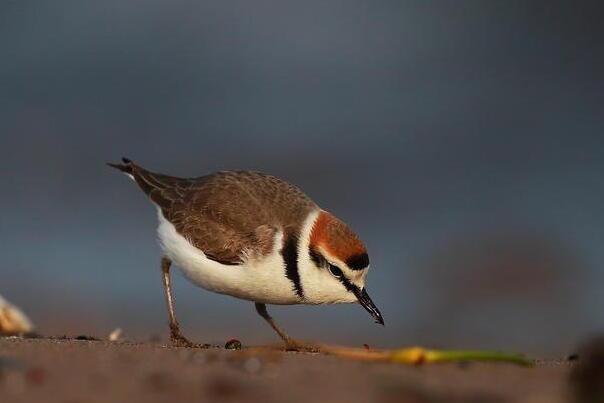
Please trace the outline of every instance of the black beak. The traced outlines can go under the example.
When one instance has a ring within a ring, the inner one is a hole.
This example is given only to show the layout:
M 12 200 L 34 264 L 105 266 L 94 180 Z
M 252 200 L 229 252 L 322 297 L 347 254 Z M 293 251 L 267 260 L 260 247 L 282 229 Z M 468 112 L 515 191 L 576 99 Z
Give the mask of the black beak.
M 382 316 L 379 310 L 375 305 L 367 293 L 366 289 L 364 287 L 362 290 L 357 288 L 354 292 L 358 300 L 359 304 L 365 308 L 370 314 L 374 318 L 375 322 L 384 326 L 384 321 Z

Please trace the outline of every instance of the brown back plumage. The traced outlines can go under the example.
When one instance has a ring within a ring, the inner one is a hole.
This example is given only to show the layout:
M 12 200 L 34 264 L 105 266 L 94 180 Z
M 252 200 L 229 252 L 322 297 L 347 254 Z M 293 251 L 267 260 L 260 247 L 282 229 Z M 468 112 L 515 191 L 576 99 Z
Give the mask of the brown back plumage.
M 265 255 L 271 252 L 275 235 L 278 230 L 283 230 L 286 235 L 295 233 L 310 210 L 317 208 L 314 202 L 299 189 L 273 176 L 247 171 L 225 171 L 195 178 L 179 178 L 150 172 L 124 158 L 124 164 L 108 164 L 111 166 L 133 176 L 138 185 L 161 210 L 165 218 L 175 226 L 176 230 L 210 258 L 225 264 L 239 264 L 244 254 L 258 254 Z

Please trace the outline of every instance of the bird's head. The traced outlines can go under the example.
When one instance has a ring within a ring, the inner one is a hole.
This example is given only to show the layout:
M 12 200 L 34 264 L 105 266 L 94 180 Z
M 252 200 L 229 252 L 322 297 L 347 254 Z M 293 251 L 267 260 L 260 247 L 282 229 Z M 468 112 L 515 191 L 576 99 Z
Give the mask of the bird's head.
M 369 267 L 369 259 L 365 246 L 351 229 L 343 222 L 328 212 L 322 210 L 310 217 L 303 231 L 303 241 L 300 245 L 302 254 L 299 259 L 300 267 L 300 279 L 306 301 L 310 303 L 358 303 L 366 309 L 378 324 L 384 324 L 382 315 L 367 293 L 365 286 L 365 280 Z

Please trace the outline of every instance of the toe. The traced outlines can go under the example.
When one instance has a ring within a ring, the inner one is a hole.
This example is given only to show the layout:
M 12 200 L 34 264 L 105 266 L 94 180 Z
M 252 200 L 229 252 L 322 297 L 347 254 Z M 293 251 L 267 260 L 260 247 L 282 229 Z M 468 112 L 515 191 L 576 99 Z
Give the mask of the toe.
M 207 348 L 211 346 L 207 344 L 194 343 L 179 333 L 172 333 L 171 335 L 171 339 L 172 345 L 176 347 L 199 348 Z
M 320 351 L 319 347 L 310 343 L 305 342 L 293 339 L 288 339 L 285 343 L 285 350 L 288 351 L 305 352 L 316 353 Z

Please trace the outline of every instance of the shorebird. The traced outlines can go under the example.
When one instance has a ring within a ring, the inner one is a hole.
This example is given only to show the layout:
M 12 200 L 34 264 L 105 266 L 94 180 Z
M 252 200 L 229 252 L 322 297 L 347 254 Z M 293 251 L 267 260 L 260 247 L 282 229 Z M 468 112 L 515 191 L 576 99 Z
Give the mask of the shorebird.
M 223 171 L 195 178 L 181 178 L 150 172 L 124 157 L 121 164 L 107 164 L 129 175 L 157 207 L 159 223 L 157 231 L 162 250 L 161 271 L 169 320 L 171 342 L 178 346 L 197 346 L 182 335 L 175 313 L 170 278 L 170 270 L 172 263 L 179 267 L 186 278 L 204 289 L 254 302 L 257 311 L 283 340 L 287 350 L 305 350 L 305 345 L 288 336 L 268 313 L 266 305 L 358 303 L 366 309 L 377 323 L 384 325 L 382 316 L 365 289 L 365 280 L 369 266 L 369 259 L 365 246 L 348 226 L 329 212 L 323 210 L 298 188 L 273 176 L 251 171 Z

